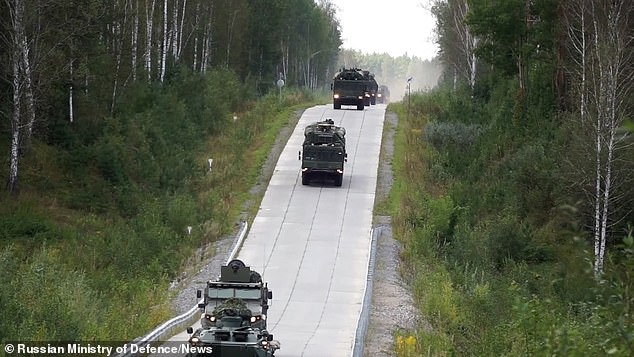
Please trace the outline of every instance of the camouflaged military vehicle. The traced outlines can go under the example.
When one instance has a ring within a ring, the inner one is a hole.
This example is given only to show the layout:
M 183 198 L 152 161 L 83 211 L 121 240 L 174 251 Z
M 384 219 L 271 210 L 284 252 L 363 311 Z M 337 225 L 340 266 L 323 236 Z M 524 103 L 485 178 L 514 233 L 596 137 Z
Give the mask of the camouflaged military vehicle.
M 301 168 L 302 174 L 302 185 L 309 185 L 312 178 L 333 178 L 335 186 L 341 186 L 343 181 L 344 164 L 347 160 L 347 154 L 345 148 L 345 128 L 334 125 L 333 119 L 327 119 L 324 121 L 312 123 L 305 128 L 304 133 L 303 152 L 299 151 L 299 158 L 302 162 Z
M 357 110 L 363 110 L 366 99 L 369 95 L 368 88 L 368 82 L 364 78 L 363 72 L 357 68 L 351 68 L 349 69 L 343 68 L 335 74 L 331 88 L 333 91 L 333 105 L 334 109 L 341 109 L 341 105 L 353 105 L 357 107 Z
M 367 82 L 366 89 L 364 104 L 365 106 L 374 105 L 376 104 L 376 98 L 379 86 L 375 79 L 375 75 L 367 71 L 362 71 L 364 80 Z
M 385 85 L 380 85 L 378 89 L 377 96 L 377 103 L 379 103 L 388 104 L 390 100 L 390 93 L 389 88 Z
M 266 317 L 272 293 L 262 281 L 260 274 L 252 270 L 239 260 L 233 260 L 221 268 L 221 277 L 216 281 L 209 280 L 205 289 L 197 292 L 197 297 L 202 299 L 198 306 L 202 309 L 201 327 L 195 331 L 190 327 L 187 332 L 191 334 L 189 341 L 191 350 L 209 348 L 213 349 L 211 353 L 207 352 L 200 353 L 194 352 L 189 353 L 188 357 L 216 356 L 229 357 L 270 357 L 281 346 L 266 329 Z

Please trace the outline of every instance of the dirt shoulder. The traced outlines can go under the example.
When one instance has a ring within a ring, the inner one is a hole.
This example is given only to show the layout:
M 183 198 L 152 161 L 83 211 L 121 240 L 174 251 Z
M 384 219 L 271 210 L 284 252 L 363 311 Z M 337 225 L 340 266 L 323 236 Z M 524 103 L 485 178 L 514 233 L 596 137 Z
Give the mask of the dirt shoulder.
M 375 254 L 372 299 L 368 328 L 365 338 L 363 356 L 394 356 L 394 335 L 397 330 L 414 330 L 418 317 L 418 312 L 414 305 L 410 287 L 404 281 L 399 273 L 401 244 L 392 237 L 391 217 L 387 216 L 375 216 L 374 229 L 379 231 Z M 380 162 L 379 167 L 375 203 L 386 202 L 393 183 L 392 162 L 394 154 L 394 139 L 399 119 L 394 112 L 386 112 Z

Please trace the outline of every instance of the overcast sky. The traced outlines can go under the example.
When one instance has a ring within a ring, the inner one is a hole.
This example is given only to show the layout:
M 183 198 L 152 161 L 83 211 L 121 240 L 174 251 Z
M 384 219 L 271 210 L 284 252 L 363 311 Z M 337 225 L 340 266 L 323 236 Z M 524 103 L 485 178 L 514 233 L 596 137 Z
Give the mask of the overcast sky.
M 433 39 L 434 35 L 435 19 L 428 10 L 424 9 L 421 3 L 429 3 L 429 0 L 330 0 L 337 8 L 338 17 L 341 23 L 342 31 L 343 47 L 353 49 L 360 50 L 365 53 L 387 53 L 395 57 L 405 54 L 418 56 L 423 59 L 431 59 L 436 55 L 437 49 Z M 375 33 L 371 36 L 369 32 Z

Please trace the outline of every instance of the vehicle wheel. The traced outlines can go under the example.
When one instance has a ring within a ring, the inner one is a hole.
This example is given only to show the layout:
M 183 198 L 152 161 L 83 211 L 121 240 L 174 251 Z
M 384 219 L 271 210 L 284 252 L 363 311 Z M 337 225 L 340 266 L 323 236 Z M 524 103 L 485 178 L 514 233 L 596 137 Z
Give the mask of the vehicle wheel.
M 335 177 L 335 186 L 340 187 L 342 186 L 343 176 L 343 174 L 337 174 Z
M 309 185 L 310 180 L 309 179 L 309 175 L 305 173 L 302 173 L 302 185 Z
M 357 110 L 364 110 L 364 104 L 362 103 L 357 105 Z
M 376 105 L 376 99 L 374 96 L 371 101 L 371 105 Z
M 334 102 L 333 105 L 334 109 L 341 109 L 341 104 Z
M 370 98 L 366 97 L 364 100 L 364 105 L 366 106 L 370 106 Z
M 261 283 L 262 281 L 261 275 L 257 272 L 255 271 L 251 271 L 250 276 L 250 283 Z
M 246 265 L 241 260 L 237 259 L 232 259 L 228 264 L 228 266 L 232 267 L 234 269 L 244 268 Z

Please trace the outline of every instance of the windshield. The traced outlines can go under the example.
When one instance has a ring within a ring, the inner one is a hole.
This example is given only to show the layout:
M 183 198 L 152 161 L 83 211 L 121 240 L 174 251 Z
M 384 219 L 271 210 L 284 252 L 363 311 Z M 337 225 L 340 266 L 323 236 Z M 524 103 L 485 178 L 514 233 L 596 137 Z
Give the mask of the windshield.
M 261 299 L 261 293 L 259 288 L 250 289 L 246 288 L 208 288 L 208 297 L 212 299 L 226 299 L 235 297 L 242 299 Z
M 335 81 L 334 83 L 334 87 L 335 89 L 348 90 L 365 90 L 366 86 L 365 82 L 363 81 Z

